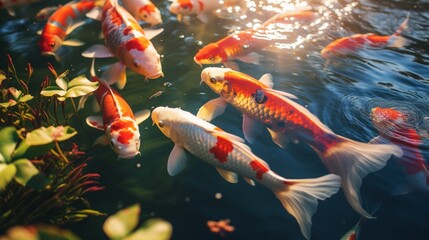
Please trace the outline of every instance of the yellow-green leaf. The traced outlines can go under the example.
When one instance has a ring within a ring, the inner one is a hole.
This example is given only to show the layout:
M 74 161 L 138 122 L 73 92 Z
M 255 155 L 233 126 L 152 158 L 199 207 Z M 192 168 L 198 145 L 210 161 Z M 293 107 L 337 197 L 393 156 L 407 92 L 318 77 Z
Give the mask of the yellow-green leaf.
M 49 128 L 42 127 L 32 131 L 28 133 L 25 139 L 26 143 L 31 146 L 32 145 L 41 145 L 48 144 L 54 141 L 63 141 L 68 139 L 72 137 L 77 134 L 76 130 L 72 128 L 69 126 L 60 126 L 56 127 L 52 126 L 47 127 Z
M 109 238 L 114 239 L 122 238 L 127 236 L 137 225 L 139 220 L 140 208 L 139 204 L 136 204 L 121 210 L 111 216 L 105 221 L 103 225 L 103 229 L 105 233 Z
M 12 180 L 16 173 L 16 169 L 15 165 L 11 164 L 7 165 L 8 164 L 0 164 L 0 189 L 4 189 L 10 182 Z
M 26 102 L 34 98 L 33 97 L 33 96 L 29 94 L 22 96 L 19 100 L 19 102 Z
M 39 173 L 39 170 L 27 159 L 20 159 L 13 162 L 14 163 L 12 164 L 16 166 L 16 174 L 14 179 L 19 183 L 25 186 L 28 181 L 34 176 Z
M 0 153 L 2 161 L 0 162 L 9 163 L 11 160 L 11 156 L 16 147 L 17 142 L 19 141 L 19 137 L 17 132 L 15 128 L 13 127 L 6 127 L 0 130 Z
M 49 86 L 42 90 L 40 94 L 46 97 L 51 97 L 55 95 L 64 96 L 66 93 L 66 91 L 56 86 Z
M 143 223 L 143 225 L 137 230 L 133 233 L 127 237 L 126 237 L 121 240 L 138 240 L 142 239 L 159 240 L 167 240 L 171 239 L 172 231 L 172 224 L 162 219 L 154 218 L 156 219 L 149 219 Z

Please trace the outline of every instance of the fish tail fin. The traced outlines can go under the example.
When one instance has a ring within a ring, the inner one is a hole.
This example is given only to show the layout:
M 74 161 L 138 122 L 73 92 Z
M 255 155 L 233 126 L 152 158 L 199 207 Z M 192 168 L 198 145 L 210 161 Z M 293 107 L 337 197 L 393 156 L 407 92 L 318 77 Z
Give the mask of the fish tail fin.
M 406 18 L 400 25 L 395 32 L 395 33 L 392 34 L 389 39 L 389 44 L 387 44 L 391 47 L 399 48 L 403 47 L 406 43 L 406 42 L 405 38 L 401 36 L 401 34 L 404 30 L 408 29 L 408 25 L 409 17 L 410 13 L 408 13 Z
M 395 32 L 392 36 L 399 36 L 402 32 L 403 31 L 407 29 L 408 29 L 408 24 L 410 13 L 408 12 L 406 19 L 402 22 Z
M 317 152 L 330 172 L 339 175 L 341 178 L 341 183 L 343 191 L 349 203 L 356 212 L 367 218 L 374 218 L 362 208 L 359 190 L 362 183 L 362 179 L 370 173 L 377 171 L 383 168 L 391 157 L 393 155 L 397 157 L 402 157 L 403 153 L 400 147 L 390 144 L 371 144 L 359 142 L 338 136 L 339 141 L 323 153 Z
M 323 200 L 338 192 L 340 185 L 340 177 L 334 174 L 329 174 L 318 178 L 308 179 L 298 179 L 294 180 L 286 179 L 284 181 L 284 188 L 278 191 L 274 191 L 275 195 L 279 199 L 283 206 L 297 221 L 300 227 L 302 233 L 306 239 L 310 239 L 311 233 L 312 216 L 315 212 L 318 205 L 318 200 Z

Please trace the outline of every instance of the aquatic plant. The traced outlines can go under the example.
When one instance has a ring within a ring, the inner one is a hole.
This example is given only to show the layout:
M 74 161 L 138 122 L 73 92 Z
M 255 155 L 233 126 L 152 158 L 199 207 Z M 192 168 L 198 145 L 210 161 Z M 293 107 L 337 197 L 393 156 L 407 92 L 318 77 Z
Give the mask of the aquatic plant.
M 65 99 L 83 96 L 95 90 L 98 85 L 91 82 L 82 76 L 77 77 L 69 82 L 66 77 L 67 71 L 59 76 L 50 64 L 49 68 L 60 88 L 49 87 L 49 79 L 47 75 L 41 85 L 42 92 L 48 93 L 34 96 L 30 94 L 29 84 L 33 71 L 31 64 L 27 65 L 27 79 L 19 78 L 11 57 L 7 55 L 7 69 L 0 72 L 0 143 L 0 231 L 4 231 L 12 226 L 33 224 L 37 222 L 49 223 L 59 225 L 69 222 L 79 221 L 89 216 L 99 216 L 104 214 L 92 209 L 88 201 L 84 197 L 87 193 L 104 189 L 98 185 L 97 179 L 99 175 L 95 173 L 85 173 L 84 169 L 89 159 L 72 139 L 78 132 L 72 127 L 67 125 L 67 120 L 78 113 L 73 100 L 71 100 L 74 110 L 71 114 L 66 114 Z M 58 106 L 62 108 L 62 118 L 58 113 Z M 50 108 L 52 102 L 54 106 Z

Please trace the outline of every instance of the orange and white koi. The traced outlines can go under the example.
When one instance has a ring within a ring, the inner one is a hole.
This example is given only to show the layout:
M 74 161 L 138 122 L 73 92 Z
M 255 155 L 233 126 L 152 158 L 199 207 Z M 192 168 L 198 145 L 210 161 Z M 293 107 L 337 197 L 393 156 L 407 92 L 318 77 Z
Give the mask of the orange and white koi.
M 221 63 L 230 68 L 238 71 L 238 67 L 231 61 L 237 59 L 244 62 L 256 64 L 259 64 L 260 56 L 257 52 L 273 43 L 273 41 L 265 31 L 268 26 L 274 23 L 279 23 L 292 20 L 295 21 L 310 21 L 315 19 L 315 13 L 311 11 L 305 11 L 289 12 L 277 14 L 262 24 L 262 26 L 256 29 L 249 29 L 237 32 L 227 36 L 213 43 L 210 43 L 202 48 L 198 52 L 194 57 L 194 61 L 199 65 L 206 64 L 219 64 Z
M 169 8 L 169 11 L 174 14 L 178 16 L 178 21 L 182 21 L 183 16 L 189 16 L 196 15 L 202 22 L 207 23 L 208 21 L 207 13 L 209 13 L 223 6 L 220 1 L 214 0 L 173 0 Z
M 190 113 L 177 108 L 157 107 L 152 111 L 152 119 L 164 135 L 171 139 L 175 145 L 169 157 L 167 165 L 168 171 L 170 175 L 175 175 L 181 171 L 185 166 L 187 161 L 185 149 L 197 157 L 203 160 L 209 164 L 215 166 L 222 177 L 229 182 L 234 183 L 238 181 L 238 174 L 244 177 L 247 182 L 253 186 L 255 181 L 272 190 L 288 213 L 294 216 L 298 222 L 302 233 L 306 239 L 309 239 L 311 234 L 311 218 L 317 208 L 318 200 L 323 200 L 338 192 L 340 185 L 340 178 L 332 173 L 318 178 L 306 179 L 286 179 L 280 176 L 271 170 L 266 162 L 252 153 L 250 148 L 244 144 L 244 140 L 237 136 L 225 132 L 214 125 L 203 120 Z
M 329 44 L 321 50 L 321 55 L 323 58 L 328 59 L 335 56 L 339 56 L 349 54 L 355 52 L 360 49 L 366 47 L 393 47 L 400 48 L 404 46 L 406 41 L 400 34 L 404 30 L 408 28 L 409 13 L 406 19 L 402 22 L 396 31 L 392 35 L 384 36 L 377 35 L 373 33 L 361 34 L 357 34 L 350 36 L 341 38 L 334 41 Z
M 97 0 L 82 0 L 80 1 L 72 1 L 63 6 L 59 8 L 49 17 L 47 22 L 41 34 L 41 38 L 39 42 L 40 50 L 43 55 L 55 55 L 55 53 L 62 45 L 69 46 L 80 46 L 84 44 L 77 40 L 65 40 L 68 34 L 85 23 L 85 21 L 76 21 L 83 16 L 97 5 Z
M 162 22 L 161 14 L 158 8 L 149 0 L 122 0 L 123 5 L 125 8 L 127 10 L 133 15 L 136 20 L 145 22 L 151 24 L 152 26 L 154 25 L 161 24 Z
M 404 194 L 417 189 L 425 191 L 429 191 L 429 167 L 419 147 L 423 145 L 422 140 L 417 130 L 408 122 L 408 115 L 404 112 L 398 110 L 394 108 L 388 108 L 376 107 L 371 110 L 371 120 L 378 131 L 381 134 L 369 142 L 372 143 L 392 143 L 400 146 L 404 153 L 404 156 L 397 161 L 403 168 L 409 179 L 410 185 L 398 186 L 393 192 L 395 195 Z
M 102 116 L 91 116 L 86 118 L 86 123 L 91 127 L 104 131 L 106 135 L 103 135 L 96 140 L 95 144 L 107 145 L 108 143 L 119 158 L 132 158 L 139 154 L 140 144 L 140 134 L 138 125 L 150 116 L 150 111 L 146 110 L 138 111 L 135 115 L 123 97 L 109 86 L 104 80 L 98 78 L 95 74 L 93 62 L 91 69 L 92 80 L 99 82 L 99 86 L 95 93 L 99 105 L 102 112 Z
M 15 16 L 16 14 L 14 10 L 14 8 L 24 5 L 32 3 L 42 1 L 40 0 L 0 0 L 0 9 L 6 9 L 11 16 Z
M 294 95 L 272 89 L 273 83 L 269 74 L 264 75 L 259 81 L 248 75 L 225 68 L 205 68 L 201 74 L 201 78 L 214 92 L 220 94 L 219 98 L 210 101 L 201 107 L 197 115 L 203 119 L 210 120 L 223 113 L 228 103 L 243 113 L 243 130 L 245 139 L 252 143 L 260 132 L 261 128 L 266 126 L 270 133 L 274 142 L 281 147 L 285 147 L 289 140 L 304 142 L 314 149 L 330 172 L 339 175 L 341 179 L 343 191 L 348 201 L 355 211 L 367 218 L 372 218 L 362 207 L 359 191 L 363 177 L 384 167 L 392 154 L 398 157 L 402 156 L 402 151 L 398 146 L 386 144 L 368 144 L 355 141 L 336 134 L 326 126 L 314 115 L 302 106 L 290 99 L 297 99 Z
M 125 71 L 127 67 L 139 74 L 145 76 L 146 79 L 155 79 L 163 76 L 162 68 L 160 60 L 160 55 L 149 40 L 163 31 L 163 29 L 151 30 L 144 31 L 137 22 L 137 20 L 126 10 L 118 4 L 117 0 L 106 0 L 101 13 L 102 29 L 106 46 L 98 44 L 92 46 L 81 54 L 89 58 L 98 58 L 117 57 L 120 61 L 111 65 L 104 73 L 102 77 L 110 84 L 117 81 L 119 88 L 124 88 L 126 81 L 126 76 Z M 90 17 L 97 19 L 100 15 L 100 11 L 97 7 L 93 12 L 89 13 Z

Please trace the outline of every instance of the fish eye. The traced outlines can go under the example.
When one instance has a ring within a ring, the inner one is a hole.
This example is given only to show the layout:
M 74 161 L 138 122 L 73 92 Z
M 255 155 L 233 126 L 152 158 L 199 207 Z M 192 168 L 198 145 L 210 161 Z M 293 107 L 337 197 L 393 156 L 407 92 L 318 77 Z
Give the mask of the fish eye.
M 55 46 L 55 42 L 51 42 L 49 45 L 49 46 L 54 47 Z
M 214 61 L 216 59 L 213 57 L 209 57 L 208 60 L 210 61 Z
M 145 14 L 144 13 L 143 18 L 147 18 L 147 14 Z
M 211 76 L 210 81 L 213 85 L 214 84 L 216 83 L 216 78 L 212 77 Z
M 140 64 L 136 61 L 134 61 L 134 66 L 138 68 L 140 67 Z
M 164 125 L 162 121 L 159 121 L 158 124 L 159 127 L 162 128 L 164 127 Z

